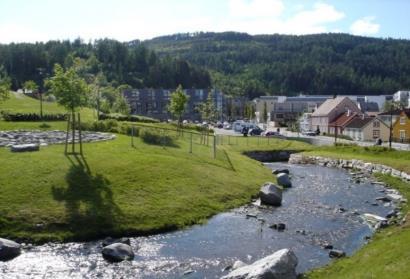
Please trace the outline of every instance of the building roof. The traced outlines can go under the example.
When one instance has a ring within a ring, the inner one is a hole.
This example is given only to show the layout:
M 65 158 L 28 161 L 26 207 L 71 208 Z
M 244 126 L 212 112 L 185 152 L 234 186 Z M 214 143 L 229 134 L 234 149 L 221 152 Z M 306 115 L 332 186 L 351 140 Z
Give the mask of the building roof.
M 327 100 L 320 106 L 318 108 L 315 112 L 313 112 L 312 116 L 325 116 L 329 114 L 332 110 L 346 99 L 349 99 L 346 97 L 335 97 L 337 98 Z
M 341 127 L 346 127 L 350 122 L 351 121 L 356 117 L 357 117 L 357 113 L 356 113 L 347 112 L 342 114 L 338 117 L 332 122 L 328 125 L 331 127 L 336 127 L 334 126 Z
M 359 105 L 362 112 L 377 112 L 379 111 L 379 107 L 378 103 L 374 102 L 372 102 L 358 101 Z
M 364 127 L 369 123 L 375 119 L 374 117 L 355 117 L 355 118 L 350 121 L 350 123 L 345 127 L 347 128 L 351 128 L 360 129 Z

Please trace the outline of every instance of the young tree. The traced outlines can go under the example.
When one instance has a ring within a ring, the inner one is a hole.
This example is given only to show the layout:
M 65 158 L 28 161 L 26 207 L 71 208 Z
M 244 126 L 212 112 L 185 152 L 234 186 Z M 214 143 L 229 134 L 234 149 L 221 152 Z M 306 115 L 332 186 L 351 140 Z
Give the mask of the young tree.
M 216 110 L 212 94 L 209 91 L 208 95 L 207 100 L 199 105 L 199 111 L 203 120 L 210 121 L 214 121 L 217 114 L 217 110 Z
M 63 106 L 69 111 L 71 112 L 72 136 L 72 152 L 75 153 L 75 130 L 76 126 L 75 121 L 75 112 L 77 108 L 87 105 L 87 93 L 89 92 L 89 88 L 87 84 L 83 79 L 79 77 L 74 68 L 70 68 L 65 71 L 62 66 L 57 63 L 54 67 L 54 76 L 46 81 L 46 85 L 49 89 L 49 92 L 53 94 L 56 98 L 58 103 Z M 67 140 L 68 138 L 68 130 L 67 132 Z
M 9 78 L 4 70 L 4 69 L 1 65 L 0 68 L 0 102 L 7 100 L 9 96 L 10 86 L 11 88 L 11 83 Z
M 87 94 L 89 90 L 87 83 L 81 78 L 77 74 L 73 68 L 70 68 L 65 71 L 61 65 L 57 64 L 54 67 L 54 76 L 46 81 L 46 85 L 49 89 L 49 92 L 53 94 L 56 98 L 58 103 L 63 106 L 73 114 L 77 108 L 87 105 Z
M 178 127 L 180 127 L 182 122 L 182 116 L 185 110 L 187 102 L 188 102 L 189 98 L 189 96 L 185 94 L 183 90 L 181 85 L 180 84 L 177 88 L 171 95 L 170 103 L 168 109 L 170 113 L 177 117 L 178 121 Z
M 267 103 L 265 102 L 264 101 L 263 116 L 263 121 L 266 123 L 268 119 Z
M 43 114 L 43 108 L 42 95 L 38 90 L 39 87 L 38 86 L 33 80 L 27 80 L 29 81 L 25 81 L 23 85 L 23 89 L 26 91 L 31 91 L 33 94 L 38 93 L 38 97 L 40 101 L 40 117 L 42 120 Z
M 129 115 L 131 111 L 131 110 L 130 106 L 125 97 L 121 94 L 120 96 L 119 94 L 113 106 L 114 113 L 115 112 L 123 114 L 128 115 Z

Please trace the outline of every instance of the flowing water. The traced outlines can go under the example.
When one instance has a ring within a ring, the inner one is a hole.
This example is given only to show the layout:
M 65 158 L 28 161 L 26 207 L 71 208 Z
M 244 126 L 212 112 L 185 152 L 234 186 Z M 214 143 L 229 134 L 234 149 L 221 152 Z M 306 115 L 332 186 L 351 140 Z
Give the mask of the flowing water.
M 131 238 L 131 244 L 136 254 L 135 260 L 118 263 L 108 263 L 101 257 L 101 241 L 82 243 L 48 244 L 27 249 L 19 257 L 7 262 L 0 262 L 0 278 L 217 278 L 228 273 L 225 269 L 238 259 L 246 263 L 251 263 L 282 248 L 290 248 L 294 250 L 299 260 L 297 271 L 301 272 L 327 264 L 330 260 L 328 253 L 322 246 L 328 243 L 350 255 L 365 243 L 365 237 L 372 235 L 372 230 L 362 219 L 358 213 L 371 213 L 383 216 L 392 209 L 391 205 L 379 202 L 378 206 L 374 205 L 375 198 L 382 196 L 383 187 L 366 182 L 358 184 L 354 182 L 348 172 L 341 170 L 309 165 L 291 165 L 279 163 L 265 164 L 271 168 L 288 168 L 291 172 L 293 187 L 284 191 L 282 207 L 259 207 L 255 205 L 248 205 L 213 217 L 206 224 L 194 226 L 185 230 L 146 237 Z M 275 223 L 286 223 L 285 231 L 278 231 L 268 227 Z M 256 219 L 246 215 L 257 215 Z

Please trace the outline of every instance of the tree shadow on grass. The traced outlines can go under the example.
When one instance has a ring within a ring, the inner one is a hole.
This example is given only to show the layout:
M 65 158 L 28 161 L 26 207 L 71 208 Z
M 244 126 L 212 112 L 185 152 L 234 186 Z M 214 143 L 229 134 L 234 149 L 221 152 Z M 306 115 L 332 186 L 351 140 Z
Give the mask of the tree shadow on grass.
M 121 211 L 115 203 L 113 197 L 110 181 L 100 174 L 93 175 L 84 157 L 76 155 L 66 157 L 72 163 L 65 177 L 67 183 L 67 187 L 53 187 L 52 192 L 55 200 L 65 203 L 66 213 L 66 223 L 64 227 L 73 233 L 76 238 L 85 238 L 96 237 L 109 234 L 115 231 L 117 225 L 123 215 Z

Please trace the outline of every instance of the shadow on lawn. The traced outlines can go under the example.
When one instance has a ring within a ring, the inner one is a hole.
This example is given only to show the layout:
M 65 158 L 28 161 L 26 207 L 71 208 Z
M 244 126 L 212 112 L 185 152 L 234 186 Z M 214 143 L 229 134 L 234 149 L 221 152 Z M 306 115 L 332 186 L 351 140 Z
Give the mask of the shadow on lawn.
M 66 156 L 71 163 L 70 168 L 66 175 L 67 187 L 53 187 L 52 191 L 54 199 L 61 202 L 65 202 L 67 218 L 66 225 L 69 230 L 80 237 L 88 237 L 89 234 L 94 236 L 103 235 L 113 231 L 114 227 L 121 221 L 122 213 L 114 201 L 110 182 L 103 175 L 99 174 L 93 175 L 84 157 L 76 155 Z

